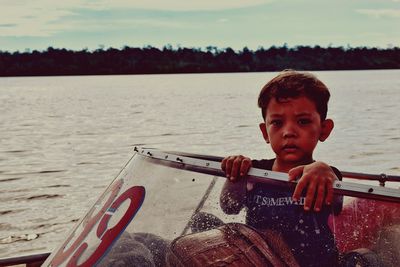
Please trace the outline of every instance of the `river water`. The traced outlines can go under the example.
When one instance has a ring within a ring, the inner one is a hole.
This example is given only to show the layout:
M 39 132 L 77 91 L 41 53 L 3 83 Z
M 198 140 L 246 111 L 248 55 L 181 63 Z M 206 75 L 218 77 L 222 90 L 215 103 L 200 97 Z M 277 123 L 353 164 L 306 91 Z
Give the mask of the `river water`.
M 274 156 L 263 140 L 258 128 L 261 116 L 256 103 L 259 89 L 277 73 L 236 73 L 226 74 L 140 75 L 0 78 L 0 257 L 49 252 L 58 245 L 77 221 L 118 173 L 131 156 L 135 145 L 143 145 L 163 149 L 215 155 L 244 154 L 253 158 L 266 158 Z M 331 90 L 331 98 L 328 116 L 335 121 L 335 129 L 326 142 L 320 143 L 315 155 L 316 159 L 325 161 L 341 170 L 400 175 L 400 124 L 398 108 L 400 101 L 400 70 L 374 70 L 370 71 L 342 71 L 314 72 Z

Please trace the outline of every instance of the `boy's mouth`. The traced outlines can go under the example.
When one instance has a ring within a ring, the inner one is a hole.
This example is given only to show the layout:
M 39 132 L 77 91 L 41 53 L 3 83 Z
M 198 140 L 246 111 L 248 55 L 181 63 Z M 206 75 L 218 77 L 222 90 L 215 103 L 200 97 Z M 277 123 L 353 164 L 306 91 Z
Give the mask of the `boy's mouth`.
M 294 152 L 298 150 L 298 147 L 295 145 L 291 144 L 287 144 L 283 146 L 282 149 L 283 150 L 286 152 Z

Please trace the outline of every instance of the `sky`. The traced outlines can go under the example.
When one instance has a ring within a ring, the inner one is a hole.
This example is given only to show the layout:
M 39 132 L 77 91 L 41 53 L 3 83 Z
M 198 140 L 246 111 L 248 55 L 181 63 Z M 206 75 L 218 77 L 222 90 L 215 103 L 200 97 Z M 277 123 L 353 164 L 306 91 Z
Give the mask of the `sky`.
M 20 51 L 45 50 L 49 47 L 77 50 L 87 49 L 89 50 L 113 48 L 153 46 L 161 48 L 165 46 L 199 48 L 204 49 L 208 46 L 214 46 L 221 49 L 229 47 L 239 51 L 245 47 L 254 50 L 260 47 L 283 46 L 294 47 L 299 45 L 328 47 L 329 46 L 357 47 L 361 46 L 385 48 L 400 47 L 400 0 L 183 0 L 0 0 L 0 51 Z

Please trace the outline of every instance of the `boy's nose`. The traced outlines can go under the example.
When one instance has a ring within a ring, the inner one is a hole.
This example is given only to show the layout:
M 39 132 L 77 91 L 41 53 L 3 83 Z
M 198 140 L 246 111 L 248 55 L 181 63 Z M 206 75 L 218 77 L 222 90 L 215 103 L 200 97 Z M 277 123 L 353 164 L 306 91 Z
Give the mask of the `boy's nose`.
M 290 125 L 287 125 L 283 130 L 283 137 L 285 138 L 289 138 L 296 137 L 297 135 L 296 129 Z

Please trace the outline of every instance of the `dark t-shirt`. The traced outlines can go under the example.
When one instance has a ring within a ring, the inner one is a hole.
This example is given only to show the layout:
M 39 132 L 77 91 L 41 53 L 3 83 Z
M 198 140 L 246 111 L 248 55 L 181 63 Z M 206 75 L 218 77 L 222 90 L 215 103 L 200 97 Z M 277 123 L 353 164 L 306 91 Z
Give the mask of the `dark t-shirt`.
M 247 192 L 247 211 L 246 220 L 247 224 L 258 229 L 272 229 L 282 233 L 283 237 L 297 260 L 301 266 L 328 266 L 337 262 L 338 253 L 331 230 L 328 225 L 328 216 L 332 213 L 336 214 L 340 212 L 342 206 L 342 202 L 338 201 L 331 206 L 324 205 L 320 212 L 304 211 L 304 194 L 298 202 L 294 202 L 292 198 L 293 189 L 261 183 L 257 183 L 251 191 Z M 275 159 L 271 160 L 252 160 L 252 167 L 271 170 Z M 342 178 L 340 173 L 336 168 L 331 167 L 340 180 Z

